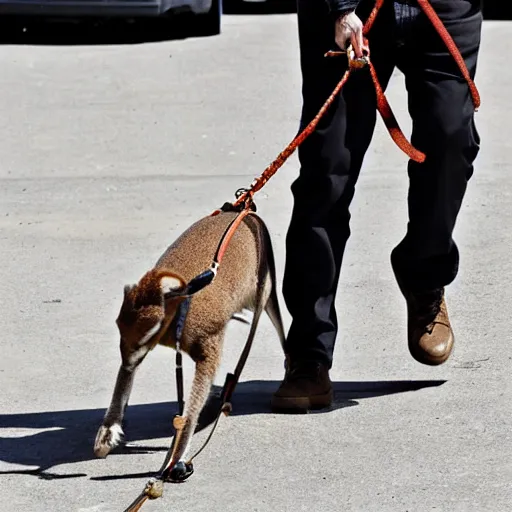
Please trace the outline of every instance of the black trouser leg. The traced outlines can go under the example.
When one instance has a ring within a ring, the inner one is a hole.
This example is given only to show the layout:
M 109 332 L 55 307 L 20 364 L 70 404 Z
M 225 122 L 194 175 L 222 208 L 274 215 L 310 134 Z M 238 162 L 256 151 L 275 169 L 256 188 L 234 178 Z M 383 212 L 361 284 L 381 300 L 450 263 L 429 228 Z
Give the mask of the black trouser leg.
M 473 172 L 473 164 L 479 149 L 479 138 L 474 121 L 474 107 L 468 86 L 453 59 L 425 15 L 419 15 L 414 22 L 413 37 L 406 41 L 398 66 L 405 73 L 410 113 L 413 121 L 412 144 L 426 154 L 426 160 L 422 165 L 411 161 L 408 168 L 410 183 L 408 200 L 409 220 L 406 236 L 392 253 L 393 266 L 404 286 L 410 290 L 427 290 L 444 287 L 452 282 L 458 273 L 459 253 L 452 235 L 468 182 Z M 453 38 L 465 60 L 470 73 L 474 77 L 476 69 L 482 19 L 478 2 L 466 0 L 433 0 L 432 4 Z
M 364 70 L 353 75 L 315 131 L 299 149 L 300 175 L 292 186 L 294 206 L 286 242 L 286 260 L 283 289 L 284 298 L 293 320 L 285 347 L 292 360 L 316 360 L 331 366 L 337 328 L 337 321 L 334 303 L 344 249 L 349 235 L 349 209 L 364 156 L 372 137 L 376 120 L 376 106 L 375 91 L 368 71 Z M 325 52 L 336 47 L 334 41 L 334 25 L 324 0 L 298 0 L 298 17 L 303 83 L 303 106 L 301 127 L 305 126 L 316 114 L 346 70 L 346 58 L 324 58 Z M 379 26 L 387 15 L 383 13 L 372 31 L 372 58 L 383 87 L 387 84 L 393 70 L 392 52 L 385 46 L 390 36 L 379 38 Z

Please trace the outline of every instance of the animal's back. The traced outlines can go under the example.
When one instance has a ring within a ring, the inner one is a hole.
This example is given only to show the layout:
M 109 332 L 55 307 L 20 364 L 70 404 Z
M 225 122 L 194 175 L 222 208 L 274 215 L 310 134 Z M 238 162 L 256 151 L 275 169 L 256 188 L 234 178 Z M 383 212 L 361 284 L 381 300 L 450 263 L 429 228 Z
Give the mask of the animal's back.
M 211 266 L 214 257 L 220 242 L 230 222 L 235 218 L 236 214 L 232 213 L 223 213 L 218 215 L 205 217 L 194 223 L 175 240 L 157 262 L 156 268 L 169 270 L 175 272 L 188 281 Z M 229 267 L 239 261 L 249 263 L 257 256 L 257 249 L 255 241 L 256 232 L 243 221 L 229 243 L 221 267 Z
M 262 220 L 251 213 L 238 227 L 228 245 L 215 280 L 193 298 L 191 311 L 200 309 L 204 317 L 204 311 L 210 309 L 217 318 L 217 322 L 222 323 L 235 312 L 243 308 L 252 308 L 257 289 L 261 262 L 262 250 Z M 157 269 L 174 272 L 188 282 L 197 275 L 210 267 L 220 242 L 227 228 L 237 214 L 230 212 L 202 218 L 191 226 L 169 247 L 156 264 Z

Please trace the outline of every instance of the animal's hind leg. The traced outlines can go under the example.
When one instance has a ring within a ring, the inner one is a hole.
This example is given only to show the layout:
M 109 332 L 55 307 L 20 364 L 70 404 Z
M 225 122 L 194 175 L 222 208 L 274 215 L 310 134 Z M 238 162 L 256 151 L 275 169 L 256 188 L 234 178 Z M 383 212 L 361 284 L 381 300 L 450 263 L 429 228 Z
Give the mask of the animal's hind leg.
M 183 424 L 180 432 L 176 432 L 179 437 L 169 467 L 173 466 L 179 461 L 184 461 L 201 412 L 209 396 L 215 375 L 220 363 L 222 345 L 224 333 L 223 332 L 207 339 L 201 340 L 201 345 L 208 348 L 202 359 L 196 361 L 195 373 L 189 397 L 185 404 L 185 408 L 183 418 Z
M 106 413 L 102 424 L 98 430 L 94 445 L 94 452 L 97 457 L 106 457 L 110 451 L 118 445 L 124 436 L 122 425 L 123 416 L 128 402 L 131 391 L 136 370 L 147 354 L 149 350 L 149 346 L 141 346 L 137 351 L 133 352 L 127 357 L 123 356 L 123 361 L 119 369 L 115 386 L 111 402 L 109 408 Z
M 258 293 L 256 298 L 254 312 L 248 337 L 234 373 L 234 380 L 224 398 L 228 403 L 231 399 L 231 395 L 238 381 L 250 352 L 257 329 L 261 315 L 264 309 L 264 305 L 268 302 L 271 291 L 269 289 L 269 281 L 262 288 L 258 288 Z

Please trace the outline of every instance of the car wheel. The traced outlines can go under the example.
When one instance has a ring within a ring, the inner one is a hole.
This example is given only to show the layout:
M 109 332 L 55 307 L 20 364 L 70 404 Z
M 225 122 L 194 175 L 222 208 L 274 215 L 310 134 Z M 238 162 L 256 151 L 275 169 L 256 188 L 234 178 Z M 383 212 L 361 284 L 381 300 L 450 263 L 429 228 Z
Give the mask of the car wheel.
M 222 1 L 223 0 L 212 0 L 211 8 L 207 13 L 194 15 L 194 20 L 191 22 L 194 24 L 195 32 L 202 36 L 211 36 L 221 34 Z

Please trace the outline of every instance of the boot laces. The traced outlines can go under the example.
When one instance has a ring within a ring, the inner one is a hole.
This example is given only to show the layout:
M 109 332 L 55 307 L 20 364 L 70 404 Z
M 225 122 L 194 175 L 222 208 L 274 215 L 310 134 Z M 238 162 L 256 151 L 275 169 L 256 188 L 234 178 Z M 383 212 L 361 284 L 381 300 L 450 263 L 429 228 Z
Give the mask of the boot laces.
M 426 330 L 431 331 L 433 327 L 433 324 L 441 309 L 443 298 L 443 294 L 442 290 L 435 290 L 414 295 L 414 300 L 416 312 L 416 316 L 419 324 L 425 326 Z

